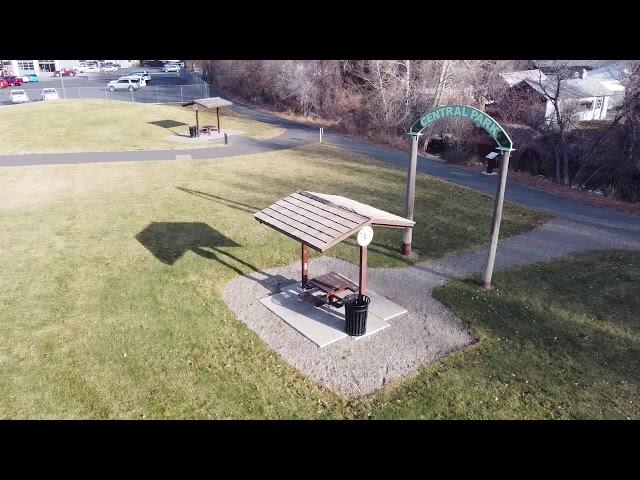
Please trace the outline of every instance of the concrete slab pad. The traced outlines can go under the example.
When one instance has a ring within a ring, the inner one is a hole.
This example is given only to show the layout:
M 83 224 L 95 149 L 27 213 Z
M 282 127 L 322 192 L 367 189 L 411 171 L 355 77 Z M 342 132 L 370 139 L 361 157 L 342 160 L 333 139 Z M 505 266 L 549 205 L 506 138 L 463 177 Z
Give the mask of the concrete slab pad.
M 298 297 L 301 292 L 300 283 L 296 282 L 282 287 L 280 292 L 260 299 L 261 303 L 304 336 L 320 347 L 324 347 L 339 340 L 350 337 L 345 333 L 345 320 L 344 307 L 338 308 L 327 306 L 316 307 Z M 367 320 L 367 329 L 365 335 L 358 337 L 351 337 L 355 340 L 365 338 L 389 326 L 382 318 L 370 311 Z
M 407 313 L 407 309 L 400 306 L 373 291 L 370 290 L 365 294 L 370 297 L 369 314 L 373 314 L 385 321 L 387 321 L 400 315 Z M 338 295 L 342 298 L 352 292 L 344 292 Z M 344 276 L 342 277 L 357 284 L 358 283 Z

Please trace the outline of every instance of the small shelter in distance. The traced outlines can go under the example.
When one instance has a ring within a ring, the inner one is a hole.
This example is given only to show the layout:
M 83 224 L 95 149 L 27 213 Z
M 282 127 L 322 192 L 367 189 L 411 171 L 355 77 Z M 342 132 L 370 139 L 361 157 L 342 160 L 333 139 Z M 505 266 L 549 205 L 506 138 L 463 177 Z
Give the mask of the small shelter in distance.
M 217 132 L 220 132 L 220 121 L 219 108 L 226 107 L 233 105 L 233 103 L 220 97 L 209 97 L 207 98 L 198 99 L 181 104 L 186 107 L 192 107 L 196 113 L 196 131 L 200 134 L 199 109 L 216 109 L 217 125 Z M 212 126 L 206 125 L 205 128 L 209 132 L 212 128 Z

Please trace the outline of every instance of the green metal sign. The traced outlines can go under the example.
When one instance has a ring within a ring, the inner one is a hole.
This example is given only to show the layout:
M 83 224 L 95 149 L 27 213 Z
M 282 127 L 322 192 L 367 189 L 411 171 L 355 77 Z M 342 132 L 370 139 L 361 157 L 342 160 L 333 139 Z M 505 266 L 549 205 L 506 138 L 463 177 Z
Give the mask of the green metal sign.
M 501 149 L 512 150 L 512 142 L 510 138 L 501 126 L 491 117 L 477 108 L 465 105 L 449 105 L 434 108 L 422 115 L 411 127 L 409 133 L 411 136 L 417 134 L 434 123 L 438 121 L 450 118 L 461 118 L 469 120 L 486 130 L 497 143 Z

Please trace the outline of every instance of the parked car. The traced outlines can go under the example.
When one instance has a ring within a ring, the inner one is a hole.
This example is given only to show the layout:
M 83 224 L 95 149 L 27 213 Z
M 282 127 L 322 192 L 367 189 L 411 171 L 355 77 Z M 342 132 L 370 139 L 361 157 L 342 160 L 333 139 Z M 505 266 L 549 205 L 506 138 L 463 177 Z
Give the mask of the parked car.
M 4 76 L 3 79 L 11 86 L 19 86 L 23 84 L 24 83 L 23 78 L 11 75 L 9 76 Z
M 40 98 L 42 101 L 51 100 L 59 100 L 59 95 L 56 89 L 54 88 L 44 88 L 41 93 Z
M 106 64 L 101 67 L 102 71 L 106 73 L 113 73 L 118 71 L 118 68 L 114 65 L 110 65 Z
M 5 80 L 4 79 L 0 79 L 0 89 L 8 88 L 9 87 L 9 83 Z
M 140 87 L 146 86 L 146 82 L 145 78 L 141 75 L 137 74 L 132 74 L 121 77 L 122 78 L 130 78 L 138 81 Z
M 78 69 L 79 74 L 80 73 L 98 73 L 102 70 L 96 65 L 81 65 Z
M 131 75 L 138 75 L 144 78 L 145 82 L 147 82 L 151 81 L 151 76 L 148 71 L 144 70 L 139 70 L 141 71 L 136 71 L 131 73 Z
M 165 72 L 175 72 L 179 73 L 180 71 L 180 67 L 179 65 L 175 65 L 167 64 L 163 66 L 162 71 Z
M 29 75 L 24 75 L 20 77 L 23 81 L 24 83 L 31 82 L 39 82 L 39 81 L 38 77 L 34 74 L 27 74 Z
M 112 81 L 107 84 L 106 89 L 112 92 L 118 90 L 127 90 L 132 91 L 136 90 L 140 88 L 140 79 L 128 78 L 122 78 Z
M 25 91 L 26 90 L 14 90 L 10 91 L 9 96 L 11 103 L 17 104 L 22 103 L 26 103 L 30 101 L 30 100 L 28 96 Z
M 70 68 L 63 68 L 59 70 L 54 72 L 53 76 L 55 77 L 66 76 L 76 76 L 78 72 L 77 71 L 76 69 Z

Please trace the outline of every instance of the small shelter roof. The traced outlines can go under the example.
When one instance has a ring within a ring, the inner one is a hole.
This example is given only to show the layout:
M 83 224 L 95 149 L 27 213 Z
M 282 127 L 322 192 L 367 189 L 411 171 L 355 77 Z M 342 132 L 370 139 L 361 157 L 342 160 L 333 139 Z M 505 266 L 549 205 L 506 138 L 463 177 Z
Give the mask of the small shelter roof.
M 371 218 L 371 226 L 394 227 L 413 227 L 415 222 L 399 216 L 342 196 L 311 192 L 306 192 L 328 202 L 332 205 L 350 210 L 355 213 Z
M 318 251 L 323 252 L 344 240 L 361 229 L 364 225 L 381 226 L 414 226 L 414 222 L 392 214 L 344 197 L 304 191 L 298 191 L 255 213 L 254 217 L 259 221 L 292 238 Z
M 188 102 L 184 103 L 183 106 L 189 106 L 194 105 L 199 106 L 205 108 L 217 108 L 229 106 L 233 105 L 233 103 L 220 97 L 210 97 L 206 98 L 198 99 Z

